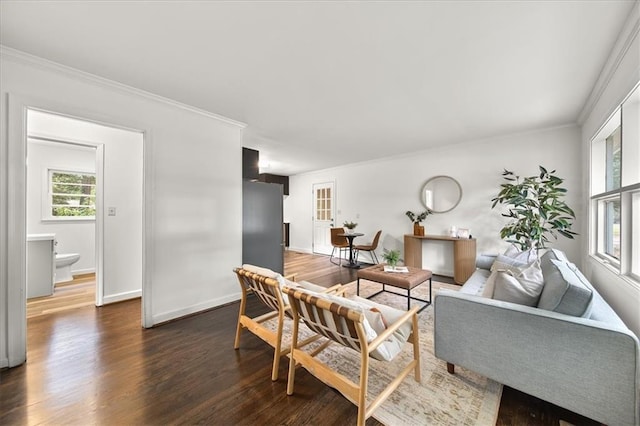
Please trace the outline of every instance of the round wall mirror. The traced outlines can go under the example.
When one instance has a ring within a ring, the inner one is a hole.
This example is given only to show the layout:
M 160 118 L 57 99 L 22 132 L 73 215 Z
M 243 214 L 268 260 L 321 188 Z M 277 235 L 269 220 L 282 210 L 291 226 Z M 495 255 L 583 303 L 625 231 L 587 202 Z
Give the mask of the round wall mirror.
M 450 211 L 458 205 L 462 197 L 462 189 L 459 183 L 451 177 L 442 175 L 430 178 L 424 185 L 421 192 L 421 201 L 425 207 L 435 213 L 442 213 Z

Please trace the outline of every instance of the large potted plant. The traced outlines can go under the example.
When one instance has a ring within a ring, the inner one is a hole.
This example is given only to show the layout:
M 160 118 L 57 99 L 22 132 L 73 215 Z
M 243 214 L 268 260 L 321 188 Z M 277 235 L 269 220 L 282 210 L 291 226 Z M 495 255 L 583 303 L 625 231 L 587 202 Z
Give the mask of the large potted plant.
M 523 251 L 538 250 L 546 248 L 551 237 L 557 240 L 558 234 L 572 240 L 576 234 L 571 228 L 575 215 L 573 211 L 562 199 L 566 194 L 567 190 L 561 186 L 563 180 L 555 175 L 556 170 L 548 171 L 543 167 L 539 165 L 539 175 L 521 178 L 512 172 L 505 169 L 502 175 L 506 182 L 501 185 L 501 189 L 498 195 L 492 199 L 492 209 L 499 204 L 507 206 L 508 212 L 501 215 L 511 219 L 500 231 L 500 237 L 517 246 Z

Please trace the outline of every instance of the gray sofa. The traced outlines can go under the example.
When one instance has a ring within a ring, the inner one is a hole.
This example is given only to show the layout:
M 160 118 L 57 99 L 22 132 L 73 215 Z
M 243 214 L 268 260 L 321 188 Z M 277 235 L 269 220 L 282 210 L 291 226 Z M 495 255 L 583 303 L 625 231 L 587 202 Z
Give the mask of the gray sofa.
M 566 260 L 561 252 L 550 250 L 541 257 L 540 262 L 544 280 L 540 301 L 547 309 L 536 306 L 526 306 L 482 296 L 495 257 L 479 256 L 476 263 L 478 268 L 459 291 L 441 290 L 434 300 L 434 334 L 435 356 L 447 362 L 448 369 L 452 374 L 456 365 L 476 372 L 496 381 L 600 422 L 611 425 L 638 425 L 640 421 L 640 363 L 639 341 L 579 271 L 574 271 L 582 282 L 578 286 L 558 271 Z M 582 316 L 575 316 L 581 312 L 564 313 L 575 309 L 578 304 L 583 306 Z

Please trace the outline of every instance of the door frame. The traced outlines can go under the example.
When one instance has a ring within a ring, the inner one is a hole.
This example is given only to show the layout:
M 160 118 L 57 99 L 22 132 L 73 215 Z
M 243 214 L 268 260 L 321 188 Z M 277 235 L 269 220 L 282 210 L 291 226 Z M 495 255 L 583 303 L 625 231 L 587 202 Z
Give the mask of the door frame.
M 148 251 L 154 247 L 150 243 L 151 228 L 150 189 L 151 175 L 151 159 L 149 131 L 139 124 L 111 117 L 107 118 L 92 112 L 85 107 L 71 105 L 52 100 L 8 93 L 7 124 L 7 185 L 8 189 L 7 196 L 7 268 L 7 347 L 8 367 L 20 365 L 26 361 L 26 193 L 27 115 L 29 109 L 37 110 L 102 125 L 142 133 L 143 150 L 142 257 L 142 282 L 141 321 L 143 327 L 152 326 L 151 309 L 151 285 L 147 281 L 150 276 L 150 266 L 147 260 L 153 255 Z

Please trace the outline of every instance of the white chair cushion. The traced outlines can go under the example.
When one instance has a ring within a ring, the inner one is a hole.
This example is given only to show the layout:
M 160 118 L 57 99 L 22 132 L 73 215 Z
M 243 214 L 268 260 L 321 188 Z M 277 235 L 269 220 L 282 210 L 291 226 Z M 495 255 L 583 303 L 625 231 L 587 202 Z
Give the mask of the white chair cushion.
M 276 278 L 279 273 L 275 272 L 270 269 L 257 266 L 249 264 L 243 264 L 241 269 L 254 273 L 270 278 Z
M 407 321 L 395 331 L 391 335 L 387 340 L 371 352 L 371 357 L 379 360 L 390 361 L 400 352 L 411 334 L 412 328 L 412 321 Z M 352 299 L 364 307 L 365 311 L 365 316 L 374 316 L 371 314 L 380 314 L 371 311 L 371 307 L 379 310 L 387 325 L 393 324 L 402 316 L 407 312 L 377 303 L 368 299 L 365 299 L 354 295 Z

